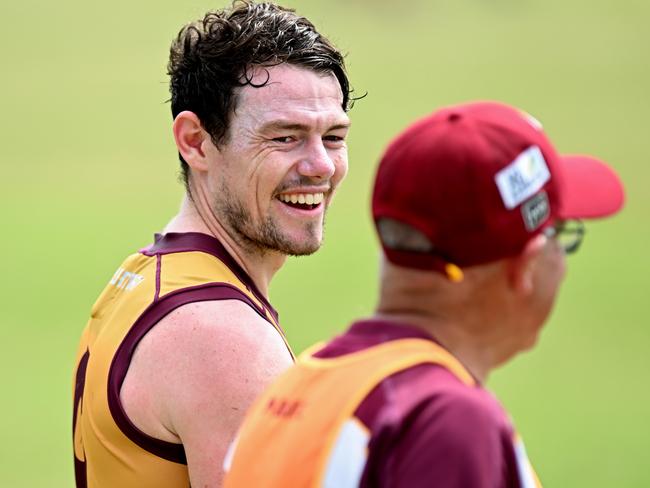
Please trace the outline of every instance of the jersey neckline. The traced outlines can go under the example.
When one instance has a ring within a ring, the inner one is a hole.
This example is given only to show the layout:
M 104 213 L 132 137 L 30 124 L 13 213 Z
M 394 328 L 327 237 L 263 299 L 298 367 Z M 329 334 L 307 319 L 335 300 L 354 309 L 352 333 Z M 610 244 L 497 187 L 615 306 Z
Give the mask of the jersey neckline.
M 154 243 L 148 247 L 141 250 L 140 253 L 150 256 L 161 254 L 169 254 L 183 252 L 190 252 L 195 251 L 207 253 L 215 257 L 224 263 L 246 287 L 251 292 L 260 300 L 272 315 L 277 323 L 278 321 L 278 313 L 254 283 L 252 279 L 228 252 L 220 241 L 215 237 L 207 234 L 196 232 L 177 233 L 172 232 L 163 234 L 157 233 L 154 236 Z
M 313 357 L 322 359 L 339 357 L 359 352 L 369 348 L 393 341 L 405 339 L 421 339 L 433 342 L 453 354 L 441 341 L 426 331 L 412 324 L 385 319 L 367 318 L 355 321 L 343 334 L 336 337 L 314 352 Z M 477 385 L 482 386 L 480 382 L 463 363 L 463 366 L 473 378 Z

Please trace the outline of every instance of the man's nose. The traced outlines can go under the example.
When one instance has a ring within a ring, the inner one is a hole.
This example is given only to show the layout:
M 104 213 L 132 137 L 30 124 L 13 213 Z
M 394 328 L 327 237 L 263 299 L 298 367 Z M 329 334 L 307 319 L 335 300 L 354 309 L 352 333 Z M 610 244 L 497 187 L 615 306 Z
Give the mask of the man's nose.
M 320 180 L 328 180 L 334 175 L 336 168 L 333 160 L 323 143 L 322 138 L 313 138 L 305 147 L 306 151 L 297 168 L 300 175 L 309 177 Z

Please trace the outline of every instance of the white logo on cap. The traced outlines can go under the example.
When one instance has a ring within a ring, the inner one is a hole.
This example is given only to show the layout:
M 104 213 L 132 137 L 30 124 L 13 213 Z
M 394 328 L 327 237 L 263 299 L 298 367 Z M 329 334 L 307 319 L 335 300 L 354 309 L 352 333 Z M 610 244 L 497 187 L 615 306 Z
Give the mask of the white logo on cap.
M 512 209 L 534 194 L 549 180 L 551 175 L 541 151 L 538 146 L 533 146 L 520 153 L 514 161 L 498 172 L 495 176 L 495 180 L 504 203 L 507 209 Z

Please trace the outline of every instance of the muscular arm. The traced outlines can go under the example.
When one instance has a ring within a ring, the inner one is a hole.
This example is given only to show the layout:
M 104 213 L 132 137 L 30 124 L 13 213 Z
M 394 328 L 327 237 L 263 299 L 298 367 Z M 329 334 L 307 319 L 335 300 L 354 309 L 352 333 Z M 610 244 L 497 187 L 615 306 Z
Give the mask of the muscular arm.
M 193 303 L 180 307 L 160 321 L 141 341 L 135 352 L 121 391 L 121 399 L 128 417 L 145 433 L 160 439 L 184 444 L 192 487 L 219 487 L 221 483 L 223 458 L 247 408 L 268 383 L 291 364 L 291 358 L 279 333 L 247 305 L 235 300 Z

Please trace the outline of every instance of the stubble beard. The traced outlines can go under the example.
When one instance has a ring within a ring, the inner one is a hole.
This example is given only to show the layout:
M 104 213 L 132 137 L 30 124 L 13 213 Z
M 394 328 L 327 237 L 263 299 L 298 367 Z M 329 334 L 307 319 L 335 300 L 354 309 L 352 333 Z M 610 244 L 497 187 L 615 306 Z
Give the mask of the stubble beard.
M 235 235 L 233 236 L 248 252 L 260 255 L 264 255 L 270 252 L 276 252 L 291 256 L 304 256 L 313 254 L 320 248 L 322 239 L 318 237 L 320 223 L 306 223 L 304 229 L 308 237 L 301 242 L 296 242 L 284 234 L 277 223 L 269 214 L 260 224 L 255 224 L 249 210 L 227 190 L 223 187 L 221 197 L 215 204 L 215 209 Z

